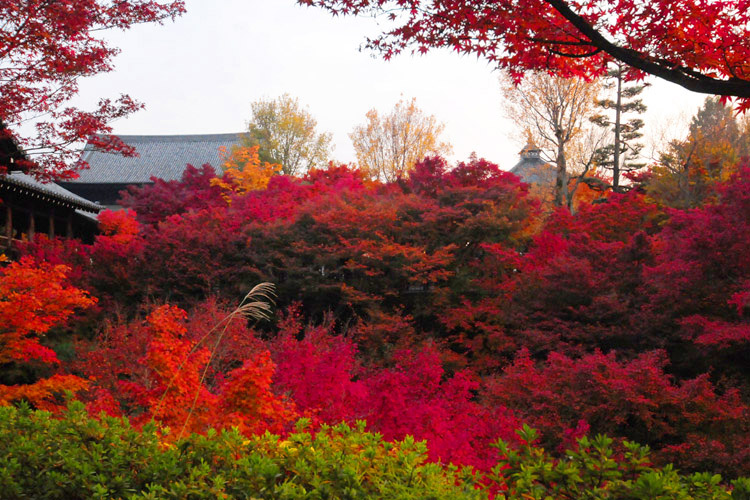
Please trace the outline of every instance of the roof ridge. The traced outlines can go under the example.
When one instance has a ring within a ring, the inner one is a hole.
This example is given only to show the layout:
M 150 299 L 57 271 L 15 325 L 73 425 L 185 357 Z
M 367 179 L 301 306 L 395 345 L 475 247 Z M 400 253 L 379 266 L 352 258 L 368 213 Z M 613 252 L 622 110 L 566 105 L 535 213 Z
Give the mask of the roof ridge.
M 147 135 L 141 134 L 135 135 L 113 134 L 97 134 L 96 137 L 116 137 L 126 142 L 129 140 L 134 141 L 163 141 L 167 142 L 172 141 L 183 141 L 187 142 L 192 141 L 203 141 L 213 139 L 220 139 L 237 138 L 247 133 L 245 132 L 235 132 L 233 133 L 192 134 L 167 134 Z

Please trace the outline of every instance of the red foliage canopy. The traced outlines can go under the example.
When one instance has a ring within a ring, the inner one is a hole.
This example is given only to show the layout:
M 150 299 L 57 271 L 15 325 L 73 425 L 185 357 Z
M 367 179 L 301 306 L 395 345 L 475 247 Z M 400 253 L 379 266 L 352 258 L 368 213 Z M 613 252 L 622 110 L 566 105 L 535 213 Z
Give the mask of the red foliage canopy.
M 189 210 L 196 211 L 215 206 L 227 204 L 222 197 L 222 189 L 218 186 L 211 184 L 211 179 L 216 178 L 214 170 L 209 164 L 204 164 L 200 169 L 188 164 L 179 181 L 175 180 L 167 181 L 159 178 L 151 177 L 152 184 L 147 184 L 140 187 L 129 186 L 127 191 L 121 192 L 120 204 L 136 212 L 139 221 L 148 224 L 156 224 L 171 215 L 183 213 Z
M 198 430 L 210 425 L 238 426 L 248 433 L 287 429 L 296 416 L 308 417 L 315 424 L 366 419 L 370 427 L 394 439 L 409 434 L 428 439 L 432 457 L 488 467 L 494 457 L 486 444 L 524 420 L 534 424 L 552 447 L 568 445 L 587 428 L 651 445 L 660 461 L 675 461 L 680 467 L 738 473 L 750 465 L 750 407 L 748 403 L 750 335 L 750 170 L 742 168 L 709 199 L 710 203 L 688 210 L 663 209 L 638 192 L 609 196 L 604 203 L 583 204 L 575 215 L 561 209 L 542 222 L 524 184 L 491 163 L 474 158 L 451 169 L 438 157 L 420 162 L 408 178 L 389 184 L 364 182 L 357 171 L 342 166 L 314 172 L 304 180 L 276 175 L 265 189 L 232 196 L 231 203 L 203 204 L 206 179 L 163 185 L 138 205 L 154 222 L 139 226 L 131 212 L 102 214 L 103 234 L 88 248 L 38 242 L 27 247 L 34 255 L 83 268 L 74 274 L 108 303 L 102 309 L 136 316 L 145 299 L 176 302 L 193 307 L 186 323 L 180 310 L 163 305 L 146 319 L 104 330 L 79 370 L 95 378 L 99 407 Z M 281 306 L 299 302 L 299 309 L 259 332 L 237 322 L 222 335 L 202 336 L 225 315 L 210 297 L 236 298 L 250 282 L 276 281 Z M 167 216 L 177 196 L 195 197 L 198 209 Z M 182 364 L 183 376 L 171 383 L 164 374 Z M 158 406 L 162 396 L 170 408 Z
M 744 98 L 743 107 L 750 106 L 750 88 L 750 3 L 746 0 L 711 2 L 700 0 L 662 0 L 646 2 L 638 0 L 597 1 L 579 0 L 495 0 L 478 2 L 474 0 L 297 0 L 300 4 L 321 6 L 337 14 L 380 14 L 389 18 L 391 26 L 383 35 L 367 41 L 370 47 L 380 51 L 388 58 L 410 46 L 420 52 L 441 46 L 463 53 L 473 53 L 519 75 L 527 69 L 551 70 L 564 75 L 596 76 L 603 74 L 608 60 L 619 60 L 638 70 L 678 84 L 692 91 Z

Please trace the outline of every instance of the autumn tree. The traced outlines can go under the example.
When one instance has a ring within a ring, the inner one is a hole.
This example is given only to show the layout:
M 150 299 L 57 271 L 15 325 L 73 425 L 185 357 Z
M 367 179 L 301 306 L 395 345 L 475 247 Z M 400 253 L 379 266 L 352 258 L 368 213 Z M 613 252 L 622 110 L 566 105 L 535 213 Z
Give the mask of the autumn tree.
M 259 146 L 239 146 L 232 149 L 231 153 L 224 149 L 220 151 L 223 161 L 222 167 L 225 173 L 224 178 L 215 178 L 211 180 L 211 185 L 220 187 L 224 190 L 242 195 L 248 192 L 266 188 L 272 176 L 280 173 L 282 169 L 281 165 L 260 161 Z
M 638 97 L 648 84 L 628 84 L 628 75 L 627 68 L 621 61 L 613 64 L 607 75 L 607 81 L 603 86 L 614 98 L 597 99 L 596 105 L 609 114 L 601 114 L 592 118 L 593 122 L 601 127 L 612 131 L 612 139 L 606 145 L 596 150 L 596 162 L 598 167 L 612 171 L 612 189 L 616 192 L 620 191 L 620 174 L 629 172 L 642 168 L 645 164 L 635 162 L 643 146 L 637 142 L 642 135 L 643 120 L 636 116 L 646 112 L 646 107 Z M 629 119 L 624 115 L 631 115 Z
M 403 177 L 412 169 L 417 162 L 429 155 L 441 155 L 450 154 L 452 147 L 439 139 L 445 127 L 432 115 L 427 115 L 417 107 L 415 98 L 406 103 L 402 98 L 390 113 L 381 116 L 375 108 L 367 112 L 367 122 L 356 127 L 350 135 L 359 165 L 369 176 L 390 182 Z
M 259 147 L 259 158 L 261 162 L 281 165 L 282 172 L 287 175 L 299 175 L 314 167 L 323 166 L 328 162 L 331 150 L 331 133 L 320 133 L 316 131 L 317 122 L 307 109 L 300 104 L 298 99 L 286 94 L 274 99 L 261 99 L 252 103 L 252 118 L 248 125 L 248 134 L 242 139 L 240 148 Z
M 506 367 L 501 375 L 486 380 L 486 391 L 483 395 L 490 405 L 498 405 L 513 410 L 519 419 L 547 432 L 541 441 L 551 450 L 579 427 L 592 432 L 619 436 L 643 442 L 653 448 L 659 462 L 666 463 L 677 461 L 683 469 L 719 471 L 730 474 L 742 474 L 750 462 L 750 454 L 747 450 L 748 408 L 736 390 L 730 390 L 723 393 L 704 376 L 677 382 L 665 370 L 666 360 L 663 352 L 648 352 L 621 363 L 612 352 L 607 356 L 598 351 L 574 359 L 557 353 L 551 353 L 543 364 L 535 363 L 527 350 L 522 349 L 513 364 Z
M 688 141 L 697 144 L 693 159 L 705 167 L 719 171 L 714 172 L 719 179 L 726 180 L 733 172 L 733 168 L 742 156 L 746 156 L 750 151 L 746 147 L 747 138 L 742 137 L 743 131 L 733 108 L 721 102 L 719 97 L 709 97 L 691 120 L 690 124 Z
M 74 176 L 73 162 L 78 156 L 77 145 L 88 139 L 94 140 L 94 145 L 105 150 L 133 154 L 133 150 L 118 139 L 94 134 L 111 132 L 110 121 L 139 109 L 142 105 L 125 95 L 117 99 L 102 99 L 92 112 L 66 106 L 77 93 L 80 78 L 112 70 L 112 61 L 118 50 L 101 35 L 109 29 L 125 30 L 137 24 L 173 19 L 184 11 L 184 1 L 128 0 L 113 2 L 98 0 L 85 1 L 69 0 L 10 0 L 0 3 L 0 16 L 3 20 L 0 31 L 0 139 L 11 139 L 17 143 L 26 158 L 14 158 L 19 166 L 30 170 L 42 178 Z
M 732 175 L 739 160 L 750 153 L 750 131 L 746 126 L 747 120 L 739 123 L 732 108 L 723 104 L 718 97 L 708 97 L 690 122 L 686 138 L 671 141 L 660 155 L 658 164 L 653 168 L 653 178 L 649 184 L 649 192 L 663 203 L 679 207 L 692 207 L 701 203 L 710 195 L 711 187 L 720 181 L 724 181 Z
M 55 397 L 65 391 L 77 392 L 86 387 L 87 381 L 76 376 L 58 373 L 45 378 L 37 378 L 33 380 L 13 380 L 14 365 L 39 364 L 48 367 L 59 366 L 60 362 L 56 353 L 39 341 L 53 327 L 63 324 L 75 313 L 76 309 L 89 307 L 96 302 L 89 294 L 66 283 L 66 274 L 71 270 L 63 265 L 54 265 L 44 262 L 38 262 L 29 256 L 10 264 L 0 271 L 0 365 L 4 366 L 0 386 L 0 405 L 6 405 L 16 401 L 25 400 L 38 408 L 51 409 L 55 407 Z
M 275 368 L 268 351 L 236 352 L 230 360 L 232 369 L 218 373 L 210 364 L 220 350 L 228 319 L 223 320 L 209 331 L 188 332 L 187 326 L 196 326 L 196 321 L 186 322 L 186 312 L 174 306 L 166 305 L 155 308 L 143 321 L 120 325 L 97 339 L 98 348 L 84 354 L 80 368 L 98 381 L 89 396 L 92 409 L 104 409 L 114 414 L 129 413 L 134 423 L 142 424 L 154 419 L 174 429 L 171 439 L 187 432 L 200 432 L 212 427 L 236 427 L 246 434 L 281 431 L 285 423 L 294 418 L 294 413 L 286 398 L 276 396 L 271 390 L 271 382 Z M 109 402 L 105 408 L 101 401 Z
M 594 108 L 596 95 L 599 89 L 598 84 L 578 78 L 565 78 L 539 72 L 528 75 L 516 86 L 509 77 L 501 77 L 501 86 L 504 94 L 507 114 L 525 131 L 527 135 L 534 138 L 540 148 L 548 154 L 550 162 L 556 166 L 554 202 L 557 206 L 572 206 L 575 187 L 592 167 L 593 150 L 586 151 L 584 127 Z M 576 178 L 576 182 L 571 186 L 571 171 L 573 167 L 571 159 L 575 154 L 583 170 Z
M 155 224 L 165 219 L 169 216 L 186 212 L 190 210 L 196 211 L 226 203 L 222 197 L 224 190 L 211 181 L 217 178 L 213 167 L 205 163 L 200 169 L 188 164 L 180 179 L 167 181 L 152 176 L 153 183 L 138 186 L 132 185 L 127 187 L 127 191 L 121 191 L 119 204 L 125 208 L 129 208 L 135 211 L 139 222 L 147 224 Z
M 750 27 L 750 12 L 744 0 L 721 2 L 657 0 L 646 4 L 639 0 L 623 0 L 615 2 L 592 2 L 581 0 L 500 0 L 478 4 L 472 0 L 298 0 L 299 4 L 320 6 L 337 15 L 365 15 L 382 16 L 387 27 L 381 35 L 368 40 L 367 45 L 389 58 L 409 48 L 421 53 L 437 48 L 449 48 L 458 52 L 485 58 L 498 67 L 509 69 L 517 77 L 529 70 L 543 69 L 567 76 L 595 77 L 605 75 L 609 62 L 617 60 L 637 70 L 677 84 L 695 92 L 743 98 L 741 108 L 750 107 Z

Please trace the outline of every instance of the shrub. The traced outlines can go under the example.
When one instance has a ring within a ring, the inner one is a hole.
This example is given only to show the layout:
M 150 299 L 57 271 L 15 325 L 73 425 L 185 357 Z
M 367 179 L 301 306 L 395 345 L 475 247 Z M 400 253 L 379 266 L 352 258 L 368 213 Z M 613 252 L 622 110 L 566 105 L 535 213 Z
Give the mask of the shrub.
M 247 438 L 235 430 L 194 435 L 170 445 L 164 443 L 165 431 L 151 424 L 136 432 L 125 419 L 104 417 L 100 420 L 89 418 L 82 403 L 72 402 L 61 419 L 53 419 L 49 413 L 14 407 L 0 408 L 0 485 L 4 498 L 86 499 L 95 498 L 161 499 L 241 498 L 274 499 L 318 498 L 481 499 L 485 495 L 476 489 L 471 473 L 426 462 L 426 446 L 409 438 L 393 443 L 385 442 L 379 435 L 363 432 L 364 424 L 354 428 L 344 425 L 323 428 L 314 435 L 300 429 L 283 440 L 271 434 Z
M 649 449 L 630 442 L 616 450 L 611 439 L 603 436 L 578 439 L 577 446 L 558 459 L 534 444 L 537 432 L 525 426 L 518 433 L 522 443 L 516 450 L 499 440 L 500 462 L 485 479 L 471 470 L 427 462 L 426 445 L 408 437 L 401 441 L 387 442 L 380 435 L 364 432 L 365 424 L 324 426 L 314 434 L 305 431 L 306 421 L 299 421 L 296 432 L 283 439 L 271 434 L 247 437 L 234 430 L 190 436 L 172 443 L 166 429 L 149 424 L 137 431 L 124 419 L 103 416 L 100 420 L 89 417 L 83 404 L 73 401 L 60 419 L 53 418 L 49 412 L 29 410 L 28 406 L 0 408 L 0 490 L 5 498 L 86 499 L 97 498 L 158 499 L 248 498 L 259 499 L 430 499 L 481 500 L 491 498 L 507 500 L 561 498 L 602 500 L 609 499 L 649 500 L 656 499 L 738 500 L 750 498 L 750 479 L 737 479 L 731 490 L 721 484 L 721 476 L 704 473 L 681 475 L 671 466 L 657 468 L 650 466 Z

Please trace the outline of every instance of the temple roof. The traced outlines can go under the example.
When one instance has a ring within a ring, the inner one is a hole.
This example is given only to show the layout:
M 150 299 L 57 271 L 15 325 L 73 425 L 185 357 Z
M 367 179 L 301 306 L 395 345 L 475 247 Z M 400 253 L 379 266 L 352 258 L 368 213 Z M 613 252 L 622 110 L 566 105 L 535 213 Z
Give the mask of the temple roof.
M 527 144 L 520 152 L 521 160 L 509 171 L 518 176 L 524 183 L 535 184 L 550 185 L 555 183 L 556 177 L 556 172 L 553 166 L 541 158 L 541 149 L 532 144 Z
M 230 134 L 186 135 L 118 135 L 117 137 L 129 145 L 135 148 L 139 156 L 135 157 L 126 157 L 119 154 L 103 152 L 88 144 L 80 158 L 89 164 L 89 168 L 78 171 L 80 178 L 64 182 L 86 184 L 141 184 L 151 182 L 150 178 L 154 177 L 166 180 L 179 180 L 188 163 L 198 168 L 207 162 L 216 170 L 217 175 L 221 175 L 221 160 L 219 148 L 223 146 L 229 149 L 238 143 L 243 134 L 239 133 Z
M 4 184 L 12 190 L 24 192 L 53 203 L 61 205 L 65 205 L 88 212 L 97 213 L 105 207 L 92 202 L 73 193 L 54 183 L 42 183 L 31 176 L 20 172 L 11 172 L 7 174 L 0 176 L 0 184 Z

